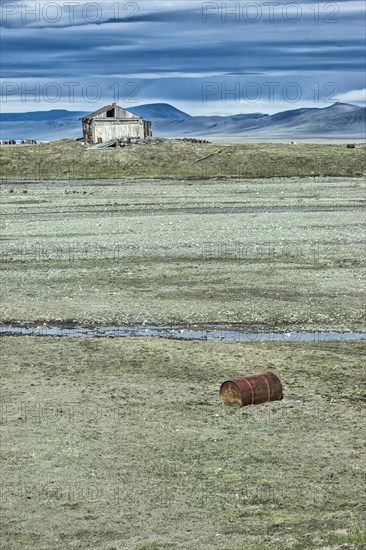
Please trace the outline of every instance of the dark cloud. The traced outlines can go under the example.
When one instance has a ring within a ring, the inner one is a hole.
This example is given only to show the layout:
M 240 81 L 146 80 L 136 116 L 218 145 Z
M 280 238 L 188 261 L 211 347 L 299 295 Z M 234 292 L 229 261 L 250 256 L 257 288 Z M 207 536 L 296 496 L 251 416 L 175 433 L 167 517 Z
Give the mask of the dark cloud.
M 79 11 L 72 20 L 64 14 L 62 18 L 53 24 L 41 17 L 36 21 L 30 17 L 23 23 L 19 14 L 13 17 L 8 13 L 3 21 L 2 42 L 2 78 L 20 83 L 41 80 L 63 82 L 73 80 L 83 83 L 97 81 L 104 90 L 117 82 L 122 86 L 132 80 L 138 83 L 141 98 L 170 101 L 180 100 L 202 102 L 202 85 L 211 80 L 221 85 L 232 86 L 235 81 L 249 78 L 261 84 L 269 79 L 285 83 L 294 78 L 305 89 L 310 90 L 314 82 L 335 82 L 342 93 L 363 88 L 364 50 L 364 21 L 360 11 L 361 3 L 351 0 L 339 3 L 335 15 L 326 7 L 330 4 L 319 4 L 318 22 L 314 20 L 314 3 L 309 1 L 299 4 L 301 17 L 296 21 L 290 21 L 281 13 L 271 21 L 264 12 L 256 23 L 242 19 L 236 23 L 234 17 L 221 18 L 221 2 L 210 3 L 219 10 L 203 23 L 201 3 L 189 1 L 181 4 L 179 9 L 170 2 L 155 2 L 137 1 L 138 9 L 124 17 L 118 12 L 112 18 L 107 2 L 101 3 L 103 10 L 100 18 L 92 22 Z M 15 2 L 4 1 L 2 5 L 3 14 L 7 5 L 16 6 Z M 331 15 L 338 18 L 330 22 L 325 19 Z M 217 97 L 210 97 L 207 101 L 216 101 Z M 228 7 L 236 3 L 228 2 Z

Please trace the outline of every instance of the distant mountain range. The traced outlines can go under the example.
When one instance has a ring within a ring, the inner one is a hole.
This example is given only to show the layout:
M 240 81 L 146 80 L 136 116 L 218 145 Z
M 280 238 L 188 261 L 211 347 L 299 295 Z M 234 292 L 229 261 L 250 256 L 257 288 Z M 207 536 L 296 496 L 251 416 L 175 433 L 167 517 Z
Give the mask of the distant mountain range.
M 258 113 L 227 116 L 191 116 L 169 104 L 158 103 L 125 108 L 152 122 L 154 137 L 238 137 L 260 139 L 307 139 L 312 138 L 365 139 L 366 119 L 366 108 L 339 102 L 324 108 L 306 108 L 285 111 L 272 115 Z M 35 139 L 39 141 L 48 141 L 60 139 L 81 137 L 81 123 L 79 119 L 87 113 L 63 110 L 51 110 L 25 113 L 0 113 L 0 140 L 8 140 Z

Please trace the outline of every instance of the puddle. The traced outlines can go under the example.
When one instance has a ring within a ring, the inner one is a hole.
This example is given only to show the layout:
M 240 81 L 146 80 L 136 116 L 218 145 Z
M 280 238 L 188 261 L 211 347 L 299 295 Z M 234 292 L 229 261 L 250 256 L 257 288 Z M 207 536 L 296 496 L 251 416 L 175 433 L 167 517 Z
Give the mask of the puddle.
M 325 212 L 329 212 L 355 210 L 363 208 L 363 204 L 339 205 L 308 205 L 300 206 L 296 205 L 267 207 L 263 206 L 244 207 L 240 206 L 234 207 L 216 207 L 212 206 L 202 207 L 191 207 L 187 206 L 183 208 L 167 207 L 163 206 L 158 208 L 153 207 L 145 208 L 140 208 L 139 204 L 127 207 L 120 206 L 116 208 L 108 207 L 108 214 L 129 215 L 147 215 L 151 216 L 164 214 L 175 215 L 181 215 L 182 213 L 196 215 L 214 215 L 218 214 L 237 215 L 274 214 Z M 86 214 L 86 213 L 98 215 L 105 211 L 105 207 L 97 204 L 98 208 L 86 206 L 81 207 L 75 206 L 70 209 L 63 209 L 61 214 Z M 61 211 L 47 210 L 32 211 L 27 210 L 27 215 L 58 215 Z M 14 216 L 23 216 L 24 212 L 21 210 L 12 214 Z M 17 203 L 19 206 L 26 205 L 25 201 Z
M 45 184 L 60 184 L 64 185 L 65 184 L 69 184 L 70 182 L 74 182 L 75 180 L 66 179 L 62 180 L 55 180 L 27 179 L 1 179 L 0 181 L 0 185 L 19 185 L 26 184 L 24 185 Z
M 133 326 L 103 326 L 93 327 L 71 326 L 36 326 L 32 327 L 12 325 L 0 325 L 0 336 L 12 335 L 19 336 L 30 335 L 35 336 L 74 337 L 90 338 L 97 337 L 158 337 L 187 340 L 199 340 L 223 342 L 237 342 L 258 340 L 265 341 L 317 341 L 352 340 L 366 340 L 366 334 L 359 332 L 340 332 L 312 331 L 270 332 L 266 331 L 260 332 L 249 332 L 219 327 L 204 328 L 194 327 L 164 326 L 139 325 Z

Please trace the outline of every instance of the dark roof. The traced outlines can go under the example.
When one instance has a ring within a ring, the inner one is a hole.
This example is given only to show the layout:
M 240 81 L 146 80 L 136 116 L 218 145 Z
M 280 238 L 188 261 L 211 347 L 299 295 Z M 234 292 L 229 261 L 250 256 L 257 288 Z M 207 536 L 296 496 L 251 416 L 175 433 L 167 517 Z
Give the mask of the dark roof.
M 96 111 L 89 114 L 83 116 L 80 120 L 92 119 L 93 118 L 105 112 L 118 106 L 116 103 L 112 103 L 112 104 L 105 106 L 101 108 Z M 137 118 L 141 118 L 137 115 L 133 115 Z
M 115 107 L 115 105 L 111 104 L 96 110 L 98 111 L 93 112 L 82 117 L 81 120 L 93 118 L 98 115 L 111 109 Z

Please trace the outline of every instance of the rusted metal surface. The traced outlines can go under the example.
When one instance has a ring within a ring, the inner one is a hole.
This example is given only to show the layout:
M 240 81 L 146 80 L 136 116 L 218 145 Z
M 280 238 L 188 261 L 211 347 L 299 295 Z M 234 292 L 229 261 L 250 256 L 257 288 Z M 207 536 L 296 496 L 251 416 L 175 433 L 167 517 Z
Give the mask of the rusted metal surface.
M 248 376 L 230 381 L 227 381 L 222 384 L 220 390 L 220 399 L 223 404 L 239 406 L 253 405 L 276 400 L 281 400 L 283 396 L 281 383 L 278 377 L 274 373 L 269 372 L 261 374 Z

